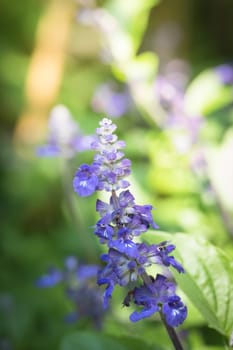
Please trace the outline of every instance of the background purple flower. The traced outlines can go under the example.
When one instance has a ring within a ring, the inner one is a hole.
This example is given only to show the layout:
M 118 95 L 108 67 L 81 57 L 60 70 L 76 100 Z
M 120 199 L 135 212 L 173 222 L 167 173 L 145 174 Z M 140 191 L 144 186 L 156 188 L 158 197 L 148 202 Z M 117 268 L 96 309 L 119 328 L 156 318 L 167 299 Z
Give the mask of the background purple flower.
M 36 286 L 40 288 L 52 287 L 59 284 L 63 284 L 66 297 L 72 302 L 74 310 L 64 318 L 68 322 L 74 322 L 83 319 L 87 319 L 91 320 L 96 329 L 101 329 L 106 311 L 104 308 L 102 297 L 102 292 L 95 282 L 97 274 L 100 268 L 99 266 L 95 265 L 79 264 L 77 259 L 73 256 L 68 256 L 65 261 L 63 269 L 50 268 L 47 274 L 41 276 L 36 282 Z
M 233 84 L 233 65 L 227 64 L 223 64 L 218 66 L 215 68 L 215 71 L 217 74 L 222 83 L 227 85 L 228 84 Z
M 66 158 L 71 158 L 78 152 L 80 152 L 91 149 L 91 144 L 94 140 L 94 136 L 84 136 L 81 132 L 78 124 L 73 118 L 69 110 L 65 106 L 61 105 L 58 105 L 54 107 L 50 113 L 48 121 L 48 130 L 47 143 L 44 145 L 38 147 L 37 152 L 38 155 L 44 157 L 49 157 L 60 156 Z
M 94 93 L 91 104 L 94 111 L 99 113 L 103 113 L 113 118 L 117 118 L 120 117 L 126 113 L 129 107 L 130 100 L 129 99 L 129 94 L 125 91 L 118 91 L 114 85 L 109 83 L 104 84 L 99 86 Z

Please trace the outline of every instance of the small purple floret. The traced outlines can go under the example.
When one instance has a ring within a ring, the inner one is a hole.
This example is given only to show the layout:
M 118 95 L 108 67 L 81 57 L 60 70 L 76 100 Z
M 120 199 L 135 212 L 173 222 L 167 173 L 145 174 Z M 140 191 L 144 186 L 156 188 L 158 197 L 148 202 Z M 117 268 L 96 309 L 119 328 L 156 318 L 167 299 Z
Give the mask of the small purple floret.
M 175 327 L 176 327 L 183 323 L 187 316 L 187 307 L 184 305 L 179 296 L 175 295 L 177 296 L 170 297 L 167 303 L 164 304 L 162 308 L 162 313 L 164 314 L 166 321 L 170 326 Z
M 94 167 L 90 166 L 86 164 L 83 164 L 78 170 L 75 175 L 73 181 L 73 186 L 74 190 L 79 196 L 83 197 L 92 195 L 96 190 L 98 185 L 98 178 L 95 173 Z

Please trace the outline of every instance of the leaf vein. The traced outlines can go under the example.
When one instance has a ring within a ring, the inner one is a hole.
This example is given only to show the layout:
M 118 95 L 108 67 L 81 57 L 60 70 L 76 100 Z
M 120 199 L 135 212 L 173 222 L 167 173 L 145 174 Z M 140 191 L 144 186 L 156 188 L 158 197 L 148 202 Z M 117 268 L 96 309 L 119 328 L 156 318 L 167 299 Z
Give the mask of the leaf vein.
M 203 269 L 206 274 L 207 277 L 210 284 L 210 287 L 212 291 L 213 297 L 214 307 L 213 307 L 215 311 L 218 310 L 218 303 L 217 296 L 215 291 L 215 287 L 211 274 L 206 266 L 205 262 L 204 262 L 200 256 L 198 258 Z

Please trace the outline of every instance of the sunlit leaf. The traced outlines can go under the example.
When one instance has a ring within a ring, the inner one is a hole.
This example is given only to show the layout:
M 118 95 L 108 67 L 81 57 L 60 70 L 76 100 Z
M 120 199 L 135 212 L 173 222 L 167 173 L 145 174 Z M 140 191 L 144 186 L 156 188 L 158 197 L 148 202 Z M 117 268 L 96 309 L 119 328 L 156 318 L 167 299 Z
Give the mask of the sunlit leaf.
M 185 234 L 178 233 L 173 235 L 161 233 L 149 233 L 144 235 L 145 239 L 152 243 L 157 243 L 161 240 L 171 240 L 176 246 L 176 256 L 182 263 L 186 271 L 184 275 L 173 272 L 179 286 L 185 293 L 206 320 L 210 327 L 214 328 L 223 334 L 229 336 L 233 329 L 233 269 L 230 259 L 218 248 L 212 245 L 204 239 L 191 237 Z
M 122 31 L 129 35 L 134 47 L 134 53 L 137 50 L 147 26 L 150 9 L 154 6 L 160 1 L 156 0 L 126 0 L 128 1 L 122 0 L 112 0 L 107 2 L 106 8 L 117 20 L 120 27 Z
M 192 113 L 201 114 L 208 114 L 218 109 L 223 107 L 227 104 L 231 103 L 232 99 L 232 87 L 223 85 L 217 75 L 213 70 L 206 70 L 196 77 L 189 86 L 186 93 L 185 100 L 187 110 Z
M 222 203 L 223 203 L 224 207 L 232 211 L 233 207 L 233 189 L 232 185 L 233 171 L 233 163 L 232 159 L 233 145 L 233 128 L 229 128 L 224 138 L 223 142 L 220 146 L 215 148 L 208 152 L 208 160 L 210 177 L 213 184 L 216 189 Z
M 145 52 L 132 59 L 127 65 L 126 63 L 122 69 L 126 76 L 129 81 L 135 80 L 136 81 L 143 81 L 148 82 L 152 81 L 155 77 L 158 65 L 158 60 L 157 56 L 153 53 L 149 52 Z

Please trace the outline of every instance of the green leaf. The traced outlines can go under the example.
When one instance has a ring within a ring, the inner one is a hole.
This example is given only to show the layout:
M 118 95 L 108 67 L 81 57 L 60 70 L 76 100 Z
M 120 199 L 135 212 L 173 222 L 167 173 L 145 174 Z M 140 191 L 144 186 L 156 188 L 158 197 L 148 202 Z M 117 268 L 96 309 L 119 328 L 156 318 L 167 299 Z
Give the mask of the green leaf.
M 160 350 L 161 348 L 154 347 L 147 344 L 142 341 L 142 340 L 130 337 L 115 337 L 94 332 L 86 331 L 78 331 L 65 337 L 64 337 L 59 350 L 110 350 L 108 349 L 115 350 L 127 350 L 131 349 L 138 350 L 144 349 L 145 350 Z
M 212 148 L 208 153 L 208 158 L 209 170 L 211 181 L 219 196 L 220 202 L 222 202 L 225 208 L 231 212 L 233 209 L 233 192 L 232 183 L 233 165 L 232 161 L 233 143 L 233 128 L 229 128 L 227 132 L 225 133 L 224 138 L 222 144 L 218 147 Z
M 150 10 L 155 5 L 160 1 L 156 0 L 112 0 L 107 2 L 106 8 L 118 22 L 119 26 L 124 33 L 129 36 L 132 43 L 134 50 L 135 54 L 141 42 L 144 33 L 147 27 Z
M 197 114 L 202 114 L 204 115 L 209 114 L 219 109 L 232 102 L 232 94 L 233 90 L 231 86 L 224 86 L 221 82 L 216 73 L 212 70 L 206 70 L 196 77 L 189 86 L 186 93 L 185 98 L 185 102 L 187 110 L 192 113 Z
M 215 329 L 224 335 L 229 336 L 233 330 L 233 270 L 231 260 L 225 255 L 223 251 L 203 239 L 189 236 L 181 233 L 174 234 L 160 233 L 150 233 L 144 235 L 145 239 L 152 243 L 157 243 L 160 241 L 168 240 L 176 245 L 176 249 L 175 254 L 178 260 L 181 261 L 186 271 L 185 275 L 174 272 L 174 276 L 179 286 L 184 292 L 206 320 L 209 326 Z
M 147 82 L 154 82 L 154 81 L 158 66 L 158 58 L 154 53 L 150 52 L 144 52 L 123 65 L 122 70 L 127 78 L 128 81 L 139 80 Z

